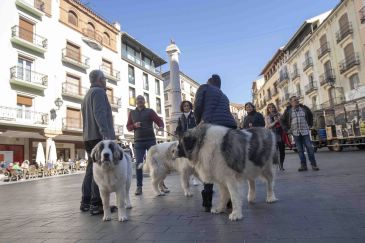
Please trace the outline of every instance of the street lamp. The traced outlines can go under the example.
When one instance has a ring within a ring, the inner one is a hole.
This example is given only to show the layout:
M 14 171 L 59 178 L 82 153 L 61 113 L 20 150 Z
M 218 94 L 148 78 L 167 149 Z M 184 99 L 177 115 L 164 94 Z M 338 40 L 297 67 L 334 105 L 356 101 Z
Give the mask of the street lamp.
M 63 100 L 62 99 L 58 97 L 54 102 L 54 103 L 58 109 L 57 109 L 58 111 L 63 104 Z

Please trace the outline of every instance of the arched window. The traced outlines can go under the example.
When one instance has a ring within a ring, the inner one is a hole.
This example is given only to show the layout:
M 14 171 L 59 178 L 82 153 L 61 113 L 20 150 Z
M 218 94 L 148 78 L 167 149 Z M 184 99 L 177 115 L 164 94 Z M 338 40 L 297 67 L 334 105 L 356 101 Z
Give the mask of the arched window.
M 93 24 L 90 22 L 88 22 L 87 26 L 87 30 L 88 28 L 89 32 L 94 33 L 95 32 L 95 28 Z
M 75 26 L 78 26 L 78 18 L 75 12 L 71 11 L 69 11 L 68 14 L 68 23 L 69 23 Z
M 110 37 L 108 33 L 106 32 L 104 32 L 103 35 L 103 43 L 109 45 L 110 45 Z

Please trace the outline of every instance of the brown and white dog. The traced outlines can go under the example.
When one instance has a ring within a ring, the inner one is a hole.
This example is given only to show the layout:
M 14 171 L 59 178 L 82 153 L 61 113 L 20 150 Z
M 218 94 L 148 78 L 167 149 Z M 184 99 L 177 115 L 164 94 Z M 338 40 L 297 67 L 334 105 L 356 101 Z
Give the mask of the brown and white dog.
M 116 196 L 118 211 L 118 221 L 127 221 L 126 210 L 132 207 L 130 202 L 129 193 L 132 175 L 132 165 L 130 156 L 123 152 L 122 148 L 118 144 L 111 140 L 103 140 L 96 145 L 92 151 L 91 156 L 94 163 L 93 166 L 93 173 L 94 179 L 99 188 L 101 199 L 102 199 L 104 215 L 103 220 L 107 221 L 111 220 L 110 201 L 110 193 L 115 192 Z

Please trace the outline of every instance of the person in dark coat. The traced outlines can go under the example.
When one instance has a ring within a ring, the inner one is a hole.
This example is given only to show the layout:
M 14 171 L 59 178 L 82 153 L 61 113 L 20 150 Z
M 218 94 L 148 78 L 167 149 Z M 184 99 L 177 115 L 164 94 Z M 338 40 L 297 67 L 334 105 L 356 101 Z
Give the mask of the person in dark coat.
M 197 124 L 204 123 L 209 123 L 224 126 L 229 128 L 236 129 L 237 127 L 236 121 L 230 111 L 229 100 L 225 94 L 220 90 L 221 84 L 221 80 L 219 76 L 214 74 L 207 82 L 207 84 L 201 85 L 197 91 L 195 100 L 194 105 L 194 111 L 195 119 Z M 200 193 L 202 193 L 203 202 L 203 206 L 206 212 L 210 212 L 212 206 L 213 184 L 208 184 L 204 183 L 204 190 Z
M 245 129 L 253 127 L 265 127 L 265 120 L 262 114 L 256 111 L 255 107 L 251 102 L 247 102 L 245 105 L 245 109 L 247 113 L 246 117 L 244 119 L 243 123 L 242 128 Z
M 196 124 L 193 109 L 193 104 L 189 101 L 182 101 L 181 105 L 180 106 L 180 110 L 182 113 L 178 120 L 178 124 L 176 130 L 175 129 L 175 134 L 178 135 L 183 133 L 189 129 L 195 128 Z

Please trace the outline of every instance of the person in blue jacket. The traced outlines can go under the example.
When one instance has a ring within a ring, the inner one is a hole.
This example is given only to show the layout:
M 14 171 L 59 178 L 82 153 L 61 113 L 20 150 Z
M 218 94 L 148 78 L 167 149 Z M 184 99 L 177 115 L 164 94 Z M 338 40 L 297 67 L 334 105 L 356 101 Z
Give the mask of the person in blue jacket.
M 197 91 L 195 100 L 194 105 L 194 112 L 196 124 L 207 123 L 224 126 L 229 128 L 236 129 L 237 127 L 236 121 L 230 111 L 229 100 L 225 94 L 221 90 L 221 80 L 219 75 L 214 74 L 209 79 L 206 84 L 201 85 Z M 203 206 L 206 212 L 210 212 L 212 206 L 213 184 L 208 184 L 204 183 L 204 190 L 201 192 L 203 200 Z

